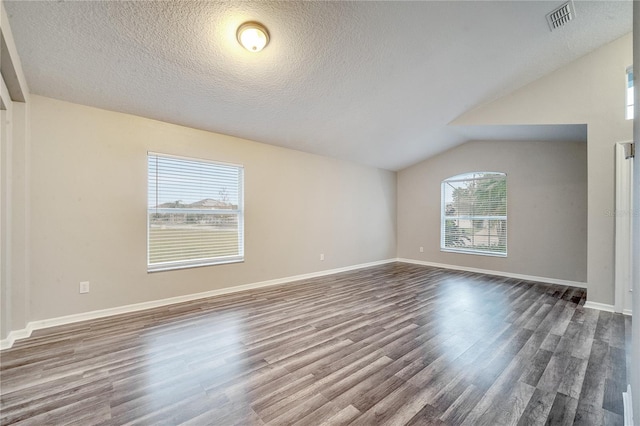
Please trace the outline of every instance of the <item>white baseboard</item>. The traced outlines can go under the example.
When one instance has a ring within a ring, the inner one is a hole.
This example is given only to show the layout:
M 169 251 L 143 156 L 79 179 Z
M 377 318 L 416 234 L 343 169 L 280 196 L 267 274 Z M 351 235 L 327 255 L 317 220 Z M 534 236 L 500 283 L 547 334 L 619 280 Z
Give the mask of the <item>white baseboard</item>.
M 615 313 L 615 307 L 614 305 L 599 303 L 598 302 L 586 301 L 584 307 L 589 308 L 595 309 L 603 311 Z M 624 309 L 621 313 L 628 316 L 632 316 L 632 310 L 628 309 Z
M 632 400 L 631 385 L 628 385 L 627 392 L 623 392 L 623 396 L 624 418 L 624 426 L 634 426 L 633 411 Z
M 583 288 L 587 288 L 587 284 L 583 282 L 572 281 L 552 278 L 535 276 L 498 271 L 481 269 L 461 266 L 424 261 L 403 258 L 399 258 L 398 261 L 408 263 L 454 270 L 478 273 L 489 275 L 526 280 L 529 281 L 541 282 L 560 285 Z
M 589 308 L 595 309 L 603 311 L 615 313 L 615 309 L 614 305 L 605 304 L 596 302 L 588 301 L 586 301 L 584 307 Z M 632 310 L 628 309 L 624 309 L 621 313 L 628 316 L 632 316 Z
M 16 340 L 27 338 L 31 335 L 33 329 L 28 326 L 23 329 L 19 330 L 11 331 L 8 335 L 6 339 L 0 340 L 0 350 L 10 348 Z
M 615 312 L 615 309 L 613 305 L 589 301 L 586 301 L 584 307 L 586 308 L 590 308 L 608 312 Z
M 490 275 L 576 287 L 585 288 L 587 283 L 565 280 L 474 268 L 402 258 L 389 259 L 328 270 L 247 284 L 204 292 L 145 302 L 48 319 L 29 322 L 24 329 L 11 331 L 6 339 L 0 340 L 0 350 L 11 348 L 16 340 L 29 337 L 33 330 L 41 329 L 120 314 L 133 312 L 210 297 L 287 283 L 370 267 L 395 262 L 400 262 Z M 610 305 L 587 301 L 584 307 L 614 312 L 614 307 Z M 631 315 L 630 311 L 625 310 L 624 314 Z
M 396 262 L 397 258 L 389 259 L 316 272 L 230 287 L 192 294 L 157 300 L 99 310 L 42 320 L 30 321 L 24 329 L 10 332 L 6 339 L 0 340 L 0 350 L 11 348 L 16 340 L 29 337 L 33 330 L 37 330 L 62 325 L 111 316 L 119 314 L 129 313 L 184 302 L 232 293 L 272 286 L 344 272 Z
M 482 269 L 424 261 L 402 258 L 397 261 L 402 262 L 448 269 L 469 272 L 479 273 L 510 278 L 521 279 L 529 281 L 541 282 L 583 288 L 587 288 L 587 284 L 583 282 L 579 282 L 545 277 L 534 276 Z M 615 312 L 614 306 L 612 305 L 589 301 L 586 301 L 584 307 L 609 312 Z M 622 314 L 631 316 L 633 311 L 625 309 Z

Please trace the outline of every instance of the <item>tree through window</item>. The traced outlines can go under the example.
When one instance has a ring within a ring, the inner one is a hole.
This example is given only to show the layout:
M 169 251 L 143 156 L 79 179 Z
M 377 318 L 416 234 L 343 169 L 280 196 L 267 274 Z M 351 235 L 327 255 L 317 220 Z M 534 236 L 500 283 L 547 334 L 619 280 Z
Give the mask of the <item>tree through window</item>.
M 445 179 L 442 183 L 442 189 L 441 250 L 446 251 L 499 256 L 507 256 L 507 185 L 506 174 L 495 172 L 472 172 Z

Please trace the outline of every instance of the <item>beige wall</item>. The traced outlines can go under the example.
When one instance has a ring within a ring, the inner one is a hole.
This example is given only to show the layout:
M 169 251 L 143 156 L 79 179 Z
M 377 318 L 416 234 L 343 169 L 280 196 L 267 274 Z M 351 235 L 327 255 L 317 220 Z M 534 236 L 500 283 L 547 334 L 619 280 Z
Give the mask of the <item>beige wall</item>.
M 586 144 L 582 142 L 538 142 L 472 141 L 399 172 L 398 177 L 398 256 L 403 258 L 497 271 L 582 282 L 586 282 L 587 234 Z M 507 174 L 508 234 L 508 256 L 504 258 L 445 252 L 440 252 L 441 200 L 441 181 L 447 178 L 471 171 L 484 171 L 503 172 Z M 422 245 L 424 253 L 418 252 Z
M 32 154 L 31 159 L 31 243 L 32 321 L 177 296 L 393 258 L 396 254 L 396 173 L 212 133 L 36 96 L 31 97 Z M 243 164 L 245 168 L 245 263 L 151 273 L 146 272 L 146 241 L 147 151 L 152 151 Z M 91 281 L 91 293 L 84 295 L 78 293 L 79 281 Z M 320 252 L 325 254 L 325 261 L 319 261 Z
M 565 124 L 582 123 L 588 125 L 587 147 L 588 165 L 588 252 L 587 267 L 588 301 L 613 305 L 614 301 L 614 218 L 611 213 L 614 209 L 614 149 L 617 142 L 632 140 L 632 121 L 624 119 L 625 91 L 625 70 L 632 62 L 632 36 L 629 34 L 506 96 L 469 112 L 458 119 L 454 124 L 471 125 L 494 124 Z

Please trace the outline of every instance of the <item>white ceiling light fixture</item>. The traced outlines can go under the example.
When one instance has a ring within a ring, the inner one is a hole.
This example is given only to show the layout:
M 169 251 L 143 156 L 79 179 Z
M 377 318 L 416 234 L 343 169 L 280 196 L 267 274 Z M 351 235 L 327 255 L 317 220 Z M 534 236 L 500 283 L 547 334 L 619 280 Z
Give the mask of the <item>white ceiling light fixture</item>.
M 266 28 L 261 23 L 251 21 L 253 22 L 246 22 L 239 27 L 237 31 L 237 40 L 246 50 L 253 52 L 260 52 L 269 42 L 269 34 Z

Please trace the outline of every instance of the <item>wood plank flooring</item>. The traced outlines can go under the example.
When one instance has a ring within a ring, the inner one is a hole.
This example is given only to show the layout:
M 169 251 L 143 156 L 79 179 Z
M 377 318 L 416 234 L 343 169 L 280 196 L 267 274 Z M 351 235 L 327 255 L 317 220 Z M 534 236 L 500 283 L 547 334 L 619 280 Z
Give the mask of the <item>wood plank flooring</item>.
M 586 295 L 582 289 L 395 263 L 264 289 L 233 294 L 38 331 L 0 354 L 0 424 L 152 425 L 381 425 L 623 425 L 622 393 L 626 388 L 626 368 L 630 330 L 629 317 L 583 308 Z

